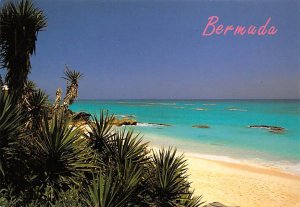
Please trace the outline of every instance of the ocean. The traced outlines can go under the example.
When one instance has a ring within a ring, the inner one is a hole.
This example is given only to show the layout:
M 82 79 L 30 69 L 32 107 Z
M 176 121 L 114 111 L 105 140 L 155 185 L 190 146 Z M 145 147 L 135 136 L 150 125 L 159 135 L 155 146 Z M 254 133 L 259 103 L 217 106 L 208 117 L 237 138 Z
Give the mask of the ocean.
M 256 165 L 275 168 L 293 174 L 300 175 L 300 100 L 77 100 L 70 108 L 75 112 L 84 111 L 99 116 L 101 110 L 105 110 L 119 118 L 128 116 L 138 121 L 138 125 L 131 127 L 143 136 L 144 141 L 149 141 L 151 146 L 162 147 L 174 146 L 180 151 L 191 156 L 236 163 L 244 163 L 250 165 Z M 263 125 L 283 127 L 285 130 L 281 133 L 275 133 L 263 128 L 250 128 L 249 125 Z M 204 125 L 209 128 L 194 128 L 193 125 Z

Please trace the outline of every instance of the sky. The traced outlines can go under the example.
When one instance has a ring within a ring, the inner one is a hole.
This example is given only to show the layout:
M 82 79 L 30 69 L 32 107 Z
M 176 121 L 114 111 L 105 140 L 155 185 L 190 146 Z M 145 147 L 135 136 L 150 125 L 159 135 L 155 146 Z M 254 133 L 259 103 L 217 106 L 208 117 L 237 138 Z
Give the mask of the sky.
M 292 99 L 299 98 L 300 84 L 300 47 L 299 42 L 300 22 L 300 1 L 230 1 L 125 1 L 93 1 L 65 0 L 55 1 L 45 0 L 41 1 L 35 0 L 36 5 L 43 10 L 47 17 L 48 25 L 46 29 L 38 34 L 37 49 L 36 53 L 31 60 L 32 67 L 30 79 L 34 81 L 53 98 L 56 90 L 59 86 L 65 91 L 66 83 L 62 78 L 65 65 L 82 72 L 85 76 L 79 83 L 79 99 Z M 264 25 L 267 19 L 271 17 L 270 26 L 274 25 L 278 30 L 276 34 L 272 36 L 245 35 L 241 36 L 235 36 L 231 33 L 224 35 L 215 35 L 204 37 L 202 33 L 210 16 L 218 16 L 220 21 L 216 24 L 231 25 L 255 25 L 259 26 Z

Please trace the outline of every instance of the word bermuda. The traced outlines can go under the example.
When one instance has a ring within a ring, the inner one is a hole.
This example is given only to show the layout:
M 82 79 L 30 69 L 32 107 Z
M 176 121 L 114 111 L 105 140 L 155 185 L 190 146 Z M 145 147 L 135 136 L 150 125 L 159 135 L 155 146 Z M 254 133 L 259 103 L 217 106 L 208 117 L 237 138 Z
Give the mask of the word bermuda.
M 276 27 L 274 26 L 269 26 L 269 25 L 271 21 L 271 17 L 269 17 L 264 25 L 258 26 L 253 25 L 247 26 L 238 26 L 228 25 L 226 26 L 221 24 L 217 24 L 219 20 L 219 16 L 210 16 L 207 23 L 205 28 L 202 34 L 202 36 L 223 35 L 230 33 L 234 35 L 257 35 L 261 36 L 268 35 L 275 35 L 278 31 Z

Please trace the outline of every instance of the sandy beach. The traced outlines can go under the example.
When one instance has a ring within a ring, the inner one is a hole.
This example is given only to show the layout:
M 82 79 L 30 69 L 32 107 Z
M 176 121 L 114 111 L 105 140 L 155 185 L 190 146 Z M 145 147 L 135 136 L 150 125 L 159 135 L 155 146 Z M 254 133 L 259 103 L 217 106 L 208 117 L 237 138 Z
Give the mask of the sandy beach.
M 196 195 L 202 195 L 204 201 L 211 202 L 217 201 L 230 206 L 255 207 L 300 207 L 300 176 L 296 176 L 284 173 L 276 170 L 256 167 L 238 164 L 234 164 L 218 161 L 214 161 L 186 155 L 189 169 L 190 179 Z

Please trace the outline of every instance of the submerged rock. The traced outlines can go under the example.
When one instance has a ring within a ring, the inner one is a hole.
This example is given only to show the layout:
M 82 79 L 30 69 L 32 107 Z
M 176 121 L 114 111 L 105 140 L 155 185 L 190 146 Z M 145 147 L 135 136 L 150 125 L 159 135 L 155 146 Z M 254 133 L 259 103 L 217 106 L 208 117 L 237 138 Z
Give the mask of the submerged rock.
M 210 126 L 206 125 L 194 125 L 191 127 L 196 128 L 210 128 Z
M 261 125 L 251 125 L 247 127 L 252 128 L 260 128 L 268 130 L 269 132 L 278 133 L 282 133 L 286 130 L 282 127 L 277 126 Z
M 170 124 L 156 123 L 147 123 L 151 125 L 162 126 L 172 126 Z

